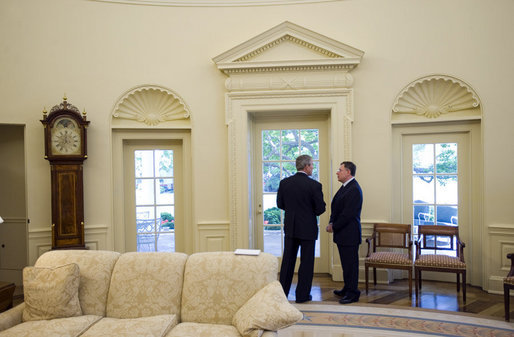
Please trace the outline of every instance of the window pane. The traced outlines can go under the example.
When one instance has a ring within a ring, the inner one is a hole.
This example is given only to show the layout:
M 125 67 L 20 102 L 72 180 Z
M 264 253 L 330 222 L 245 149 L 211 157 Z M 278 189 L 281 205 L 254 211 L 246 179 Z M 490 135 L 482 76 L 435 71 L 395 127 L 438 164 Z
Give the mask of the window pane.
M 457 180 L 458 180 L 457 176 L 452 176 L 438 175 L 436 178 L 437 182 L 436 186 L 437 204 L 458 204 L 458 187 Z
M 434 185 L 433 176 L 427 176 L 413 175 L 413 200 L 417 203 L 430 203 L 430 204 L 434 203 Z
M 154 188 L 153 184 L 154 180 L 152 179 L 136 179 L 136 187 L 135 191 L 136 197 L 136 205 L 147 205 L 154 204 Z
M 156 169 L 155 176 L 158 177 L 173 177 L 173 150 L 155 150 L 155 171 Z
M 450 225 L 457 226 L 458 224 L 458 207 L 456 206 L 437 206 L 437 224 L 440 225 Z
M 174 213 L 174 207 L 172 206 L 160 206 L 158 207 L 157 208 L 158 220 L 159 226 L 158 231 L 169 231 L 174 229 L 175 222 Z
M 278 162 L 271 162 L 267 163 L 263 163 L 263 192 L 277 192 L 279 187 L 280 179 L 280 170 Z
M 155 251 L 155 235 L 153 234 L 138 234 L 137 237 L 137 251 L 140 252 L 151 252 Z
M 437 173 L 457 173 L 457 143 L 445 143 L 443 144 L 436 144 L 436 167 Z
M 174 241 L 175 234 L 174 232 L 171 232 L 167 233 L 162 233 L 158 234 L 157 241 L 157 251 L 162 252 L 174 252 L 175 250 L 175 239 Z
M 134 152 L 135 160 L 135 177 L 153 177 L 153 150 L 138 150 Z
M 299 155 L 299 130 L 282 130 L 282 160 L 295 160 Z
M 156 199 L 156 204 L 174 204 L 174 190 L 173 179 L 157 179 L 155 180 L 156 186 L 156 194 L 157 201 Z
M 262 160 L 280 160 L 280 130 L 262 130 Z
M 434 144 L 413 144 L 413 151 L 412 155 L 413 167 L 413 173 L 422 174 L 429 174 L 434 172 L 434 162 L 433 164 L 434 156 Z
M 266 208 L 264 211 L 264 224 L 266 225 L 270 225 L 274 224 L 279 225 L 281 224 L 281 213 L 280 209 L 275 206 L 275 207 Z
M 319 162 L 315 161 L 313 163 L 313 169 L 312 176 L 311 176 L 313 180 L 319 181 Z
M 413 208 L 413 222 L 415 226 L 420 225 L 433 225 L 434 223 L 434 206 L 430 205 L 414 205 Z M 417 230 L 416 232 L 413 234 L 417 234 Z
M 276 256 L 282 256 L 282 232 L 280 226 L 264 226 L 264 251 L 272 254 Z
M 303 130 L 300 130 L 301 140 L 301 149 L 300 151 L 302 155 L 306 154 L 311 156 L 315 160 L 319 159 L 319 138 L 318 133 L 320 132 L 316 129 L 307 129 Z
M 297 172 L 296 170 L 296 166 L 295 162 L 284 162 L 282 166 L 282 175 L 281 179 L 283 179 L 290 176 L 295 174 Z
M 154 207 L 136 207 L 136 224 L 138 233 L 149 233 L 155 231 L 155 216 Z

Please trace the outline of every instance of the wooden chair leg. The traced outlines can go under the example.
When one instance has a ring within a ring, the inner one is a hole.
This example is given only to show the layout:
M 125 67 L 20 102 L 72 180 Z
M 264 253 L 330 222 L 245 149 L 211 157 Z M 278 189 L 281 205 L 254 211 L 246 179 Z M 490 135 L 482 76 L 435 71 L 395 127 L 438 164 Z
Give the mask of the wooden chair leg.
M 368 294 L 368 288 L 369 274 L 368 276 L 369 270 L 369 268 L 366 264 L 365 269 L 365 286 L 366 294 Z
M 505 315 L 505 319 L 506 321 L 510 321 L 510 287 L 505 282 L 504 284 L 504 301 Z
M 422 283 L 421 274 L 422 276 L 421 270 L 418 270 L 418 274 L 416 276 L 417 279 L 419 279 L 419 289 L 423 288 L 422 287 Z
M 465 304 L 466 300 L 466 272 L 465 270 L 462 274 L 462 281 L 463 297 L 463 301 Z
M 409 297 L 412 297 L 412 268 L 408 270 L 409 286 Z
M 460 291 L 460 273 L 456 273 L 457 293 L 461 292 Z
M 416 301 L 419 301 L 419 290 L 420 286 L 419 282 L 420 282 L 419 272 L 416 268 L 415 270 L 415 293 Z
M 377 284 L 377 277 L 376 268 L 373 268 L 373 273 L 374 283 L 375 288 Z

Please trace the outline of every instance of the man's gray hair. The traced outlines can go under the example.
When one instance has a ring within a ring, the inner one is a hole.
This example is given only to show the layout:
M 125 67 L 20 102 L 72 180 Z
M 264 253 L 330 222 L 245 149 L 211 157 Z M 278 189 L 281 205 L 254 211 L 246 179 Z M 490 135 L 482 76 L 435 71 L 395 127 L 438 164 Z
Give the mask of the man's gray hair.
M 296 167 L 297 171 L 302 171 L 304 168 L 312 163 L 312 157 L 308 155 L 302 155 L 296 158 Z

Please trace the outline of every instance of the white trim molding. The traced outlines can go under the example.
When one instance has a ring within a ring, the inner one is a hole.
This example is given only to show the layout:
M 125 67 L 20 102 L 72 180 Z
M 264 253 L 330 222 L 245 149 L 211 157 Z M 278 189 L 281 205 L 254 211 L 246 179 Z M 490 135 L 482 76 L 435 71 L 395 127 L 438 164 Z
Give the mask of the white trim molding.
M 219 70 L 228 76 L 225 84 L 226 90 L 226 122 L 228 129 L 228 160 L 230 224 L 230 249 L 253 247 L 252 236 L 252 222 L 253 214 L 252 203 L 253 187 L 251 183 L 252 161 L 252 126 L 255 120 L 262 117 L 309 116 L 321 113 L 328 116 L 329 130 L 329 163 L 352 159 L 353 89 L 353 79 L 349 72 L 359 64 L 364 52 L 287 21 L 221 54 L 213 59 Z M 336 192 L 340 184 L 334 180 L 328 190 Z
M 189 123 L 191 113 L 189 108 L 181 97 L 170 89 L 155 85 L 143 85 L 131 89 L 125 93 L 117 100 L 112 113 L 112 128 L 123 127 L 132 127 L 139 125 L 142 127 L 169 126 L 167 122 L 172 122 L 176 121 Z
M 423 77 L 410 83 L 398 94 L 393 103 L 391 120 L 392 124 L 419 122 L 431 122 L 441 120 L 447 121 L 452 120 L 472 120 L 481 119 L 480 99 L 475 91 L 466 83 L 452 76 L 436 74 Z

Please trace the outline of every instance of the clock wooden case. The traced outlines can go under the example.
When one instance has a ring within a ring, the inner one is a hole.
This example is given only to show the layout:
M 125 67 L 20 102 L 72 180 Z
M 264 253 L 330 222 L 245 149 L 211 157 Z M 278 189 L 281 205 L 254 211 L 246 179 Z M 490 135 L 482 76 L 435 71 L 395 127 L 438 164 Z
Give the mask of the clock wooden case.
M 52 233 L 52 249 L 85 249 L 84 230 L 83 168 L 83 162 L 87 157 L 87 128 L 90 122 L 86 120 L 85 110 L 82 114 L 75 106 L 68 103 L 65 97 L 62 103 L 53 107 L 48 115 L 45 110 L 41 121 L 44 126 L 45 158 L 50 162 L 51 176 Z

